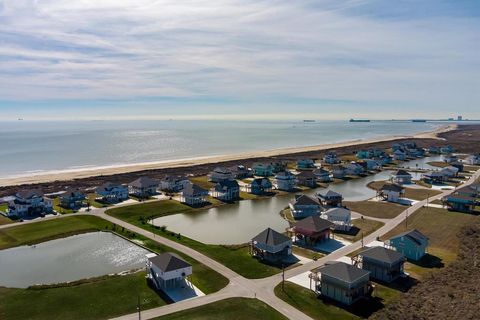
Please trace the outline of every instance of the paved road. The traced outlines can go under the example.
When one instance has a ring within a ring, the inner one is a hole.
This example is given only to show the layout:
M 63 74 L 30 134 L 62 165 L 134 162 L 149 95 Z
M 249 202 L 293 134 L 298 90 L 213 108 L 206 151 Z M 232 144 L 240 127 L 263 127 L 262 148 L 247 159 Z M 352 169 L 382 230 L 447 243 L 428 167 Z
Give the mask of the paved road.
M 232 297 L 254 297 L 266 303 L 290 319 L 301 320 L 312 319 L 275 296 L 273 290 L 282 280 L 282 275 L 278 274 L 267 278 L 253 280 L 244 278 L 225 266 L 197 251 L 178 243 L 157 235 L 128 223 L 105 214 L 105 208 L 101 209 L 94 209 L 89 213 L 78 213 L 66 215 L 59 215 L 42 219 L 27 221 L 20 224 L 26 224 L 78 215 L 95 215 L 142 235 L 159 243 L 170 247 L 186 254 L 221 274 L 229 279 L 229 284 L 221 290 L 215 293 L 201 297 L 160 307 L 142 311 L 142 319 L 149 319 L 199 306 Z M 363 242 L 357 241 L 334 252 L 316 261 L 310 262 L 284 272 L 287 279 L 323 265 L 327 262 L 349 254 L 361 248 Z M 425 205 L 428 201 L 424 200 L 416 203 L 393 219 L 383 221 L 385 225 L 364 238 L 364 243 L 368 243 L 388 232 L 404 221 L 406 216 L 411 214 Z M 117 318 L 124 320 L 135 320 L 139 318 L 137 312 Z M 448 190 L 428 199 L 432 201 L 438 199 L 453 192 L 455 190 Z M 463 185 L 468 185 L 474 182 L 480 175 L 480 169 Z M 11 227 L 13 225 L 3 225 L 0 229 Z

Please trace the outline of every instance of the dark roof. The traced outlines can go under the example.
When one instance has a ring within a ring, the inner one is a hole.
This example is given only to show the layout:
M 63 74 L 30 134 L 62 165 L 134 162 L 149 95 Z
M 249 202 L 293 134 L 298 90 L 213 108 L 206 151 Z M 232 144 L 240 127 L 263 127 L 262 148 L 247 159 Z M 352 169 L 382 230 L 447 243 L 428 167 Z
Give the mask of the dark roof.
M 306 195 L 296 195 L 294 203 L 294 205 L 320 205 L 320 202 L 316 198 Z
M 359 253 L 359 255 L 375 260 L 387 263 L 389 264 L 394 263 L 404 258 L 403 254 L 393 250 L 382 247 L 372 247 L 364 250 Z
M 255 178 L 251 183 L 252 186 L 256 185 L 261 186 L 264 181 L 266 181 L 270 186 L 272 185 L 270 180 L 267 178 Z
M 187 183 L 183 190 L 183 194 L 185 195 L 189 195 L 193 196 L 198 195 L 204 195 L 208 194 L 208 190 L 205 189 L 195 184 L 190 182 L 191 183 Z
M 399 234 L 391 238 L 392 239 L 398 238 L 403 236 L 406 237 L 410 238 L 413 242 L 419 245 L 423 244 L 421 243 L 428 240 L 428 238 L 419 231 L 415 229 L 414 229 Z
M 305 178 L 305 179 L 309 178 L 314 179 L 316 178 L 315 174 L 311 171 L 301 171 L 298 175 L 297 173 L 297 177 L 301 178 Z
M 329 174 L 330 173 L 329 171 L 322 168 L 320 168 L 315 170 L 314 169 L 313 173 L 319 175 L 325 174 Z
M 340 280 L 348 283 L 352 283 L 370 273 L 369 271 L 364 270 L 352 265 L 342 262 L 333 261 L 335 262 L 330 262 L 319 268 L 315 270 L 319 272 L 323 275 L 326 275 Z
M 411 176 L 411 174 L 410 174 L 405 170 L 399 169 L 401 170 L 399 170 L 393 175 L 398 176 Z
M 216 173 L 227 174 L 231 174 L 232 172 L 229 168 L 221 167 L 217 167 L 212 171 Z
M 290 238 L 270 228 L 267 228 L 252 239 L 253 242 L 255 242 L 272 246 L 275 246 L 292 240 Z
M 217 183 L 214 188 L 215 188 L 215 190 L 219 191 L 231 189 L 239 188 L 239 185 L 237 181 L 232 179 L 228 180 L 223 180 Z
M 144 176 L 143 176 L 139 178 L 130 183 L 129 185 L 138 188 L 142 188 L 156 186 L 158 185 L 158 182 L 155 180 L 151 178 Z
M 331 222 L 327 220 L 323 219 L 318 216 L 310 216 L 308 217 L 303 219 L 295 223 L 295 227 L 315 232 L 320 232 L 324 230 L 328 229 L 334 226 L 335 225 Z
M 341 194 L 331 190 L 329 190 L 325 192 L 318 192 L 317 195 L 322 198 L 331 198 L 344 197 Z
M 28 199 L 36 197 L 42 197 L 44 194 L 42 190 L 38 189 L 25 189 L 27 190 L 22 190 L 17 192 L 16 195 L 17 197 L 25 199 Z
M 382 190 L 392 191 L 397 192 L 401 192 L 405 189 L 404 188 L 396 184 L 384 184 L 381 189 Z
M 188 267 L 191 267 L 191 265 L 180 257 L 174 253 L 167 253 L 169 252 L 147 259 L 150 261 L 161 270 L 165 272 L 176 270 Z
M 475 197 L 467 196 L 468 195 L 458 194 L 455 193 L 444 197 L 447 201 L 452 201 L 450 200 L 458 199 L 468 201 L 472 203 L 476 203 L 477 202 Z

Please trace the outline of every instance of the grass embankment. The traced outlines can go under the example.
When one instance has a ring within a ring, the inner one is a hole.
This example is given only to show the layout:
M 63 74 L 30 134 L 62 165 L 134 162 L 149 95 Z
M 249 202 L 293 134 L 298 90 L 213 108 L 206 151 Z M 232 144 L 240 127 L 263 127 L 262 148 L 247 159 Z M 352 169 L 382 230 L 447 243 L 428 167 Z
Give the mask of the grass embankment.
M 327 319 L 338 320 L 360 319 L 369 315 L 383 307 L 383 305 L 391 302 L 398 298 L 401 294 L 400 292 L 377 284 L 375 296 L 371 301 L 361 301 L 348 308 L 338 306 L 332 302 L 328 302 L 316 296 L 314 292 L 298 285 L 287 281 L 285 284 L 285 291 L 282 291 L 282 284 L 276 285 L 275 292 L 276 296 L 314 319 L 323 320 Z
M 249 320 L 254 319 L 277 320 L 288 319 L 271 307 L 259 300 L 250 298 L 230 298 L 227 299 L 201 306 L 156 318 L 153 320 L 178 320 L 182 319 L 197 320 L 222 320 L 226 319 L 233 320 Z
M 377 218 L 387 219 L 391 219 L 397 216 L 406 209 L 408 208 L 408 206 L 387 202 L 365 201 L 359 201 L 357 202 L 344 202 L 345 205 L 351 210 L 359 213 L 366 216 Z
M 352 242 L 355 242 L 366 236 L 370 234 L 381 227 L 385 224 L 383 222 L 367 219 L 356 219 L 351 221 L 353 226 L 348 234 L 344 233 L 336 233 L 336 235 L 345 239 Z
M 197 209 L 193 209 L 187 206 L 172 200 L 163 200 L 143 204 L 121 207 L 107 210 L 107 214 L 125 221 L 187 246 L 208 256 L 247 278 L 261 278 L 273 275 L 281 271 L 281 269 L 277 267 L 264 264 L 251 257 L 249 253 L 249 249 L 247 245 L 232 246 L 220 245 L 213 245 L 205 244 L 183 236 L 179 238 L 177 234 L 163 229 L 159 226 L 153 226 L 147 223 L 152 218 L 168 215 L 181 212 L 194 214 Z
M 166 303 L 152 290 L 147 285 L 143 273 L 136 273 L 132 275 L 123 276 L 103 277 L 79 281 L 75 286 L 60 285 L 56 287 L 46 288 L 12 289 L 0 289 L 3 302 L 0 306 L 0 319 L 34 318 L 39 319 L 52 319 L 52 315 L 59 319 L 94 319 L 111 317 L 135 311 L 138 293 L 140 296 L 143 309 L 162 305 Z M 169 252 L 175 252 L 192 264 L 193 272 L 190 280 L 205 293 L 212 293 L 219 290 L 228 284 L 228 280 L 208 267 L 191 258 L 158 243 L 122 228 L 117 227 L 106 221 L 94 216 L 72 216 L 69 217 L 16 226 L 0 230 L 0 249 L 21 245 L 32 244 L 76 234 L 109 229 L 123 236 L 142 243 L 147 248 L 158 253 Z M 133 308 L 129 301 L 132 300 Z
M 407 227 L 404 222 L 380 238 L 386 240 L 395 235 L 410 229 L 417 229 L 429 238 L 428 256 L 418 263 L 414 264 L 410 262 L 405 264 L 405 269 L 415 278 L 420 278 L 425 274 L 431 271 L 432 267 L 440 268 L 447 264 L 452 262 L 456 258 L 460 242 L 458 234 L 462 227 L 478 220 L 478 217 L 462 213 L 454 212 L 444 209 L 428 207 L 420 209 L 407 218 Z

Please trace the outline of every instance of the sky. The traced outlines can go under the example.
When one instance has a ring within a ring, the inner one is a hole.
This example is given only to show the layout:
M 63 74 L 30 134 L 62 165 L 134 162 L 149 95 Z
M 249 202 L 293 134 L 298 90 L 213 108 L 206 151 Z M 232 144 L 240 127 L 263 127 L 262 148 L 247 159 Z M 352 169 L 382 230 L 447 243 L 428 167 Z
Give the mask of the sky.
M 398 118 L 442 118 L 459 115 L 480 119 L 480 0 L 331 0 L 259 1 L 201 0 L 197 1 L 113 0 L 0 0 L 0 120 L 18 119 L 161 119 L 166 118 L 205 119 L 338 119 L 359 118 L 383 119 Z

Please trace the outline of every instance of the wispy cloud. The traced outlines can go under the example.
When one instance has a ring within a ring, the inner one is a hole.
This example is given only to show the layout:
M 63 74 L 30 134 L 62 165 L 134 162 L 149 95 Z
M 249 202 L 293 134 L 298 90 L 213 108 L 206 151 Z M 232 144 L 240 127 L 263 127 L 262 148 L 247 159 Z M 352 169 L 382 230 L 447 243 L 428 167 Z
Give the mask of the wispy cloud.
M 480 115 L 476 110 L 480 101 L 480 64 L 478 56 L 480 49 L 480 5 L 475 1 L 442 0 L 406 1 L 351 0 L 297 1 L 220 1 L 86 0 L 70 1 L 48 0 L 0 0 L 0 92 L 1 108 L 11 103 L 33 106 L 37 103 L 42 112 L 49 111 L 43 102 L 58 100 L 78 106 L 78 101 L 88 101 L 88 106 L 105 99 L 128 101 L 153 113 L 165 113 L 164 105 L 182 105 L 183 110 L 197 103 L 206 108 L 204 101 L 210 99 L 212 105 L 223 105 L 226 114 L 231 106 L 241 106 L 252 112 L 263 112 L 269 108 L 295 105 L 311 113 L 312 101 L 319 101 L 318 113 L 330 111 L 345 102 L 345 113 L 364 107 L 366 112 L 384 112 L 403 104 L 407 110 L 418 113 L 419 107 L 428 110 L 458 110 L 476 116 Z

